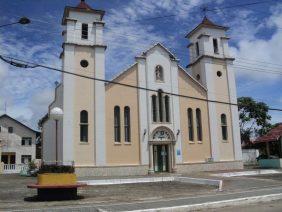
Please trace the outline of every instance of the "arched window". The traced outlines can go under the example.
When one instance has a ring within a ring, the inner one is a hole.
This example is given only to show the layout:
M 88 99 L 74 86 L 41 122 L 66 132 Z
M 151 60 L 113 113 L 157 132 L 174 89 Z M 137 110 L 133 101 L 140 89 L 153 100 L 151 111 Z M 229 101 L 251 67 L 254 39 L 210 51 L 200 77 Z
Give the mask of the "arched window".
M 163 108 L 164 110 L 163 105 L 163 92 L 162 90 L 158 90 L 158 96 L 159 110 L 159 121 L 161 122 L 165 121 L 163 119 L 163 113 L 164 112 Z
M 157 122 L 157 97 L 158 96 L 154 95 L 152 97 L 152 110 L 153 122 Z
M 115 106 L 114 109 L 114 134 L 115 142 L 120 142 L 120 108 L 119 106 Z
M 227 123 L 226 115 L 225 114 L 221 114 L 221 122 L 222 134 L 222 138 L 223 140 L 227 140 L 228 138 Z
M 131 140 L 131 134 L 130 130 L 131 132 L 130 121 L 130 109 L 127 105 L 124 109 L 124 128 L 125 138 L 125 142 L 130 142 Z
M 201 115 L 201 111 L 198 107 L 196 110 L 196 115 L 197 131 L 197 135 L 198 141 L 202 141 L 202 126 Z
M 165 116 L 166 114 L 165 120 L 166 122 L 170 122 L 170 108 L 169 97 L 167 94 L 165 97 Z
M 80 112 L 80 141 L 83 142 L 88 142 L 88 112 L 84 110 Z
M 191 108 L 190 107 L 187 111 L 188 119 L 188 126 L 189 140 L 192 141 L 194 140 L 194 133 L 193 118 L 193 112 Z
M 163 70 L 162 66 L 158 65 L 157 65 L 155 69 L 155 77 L 156 81 L 164 81 L 164 77 Z

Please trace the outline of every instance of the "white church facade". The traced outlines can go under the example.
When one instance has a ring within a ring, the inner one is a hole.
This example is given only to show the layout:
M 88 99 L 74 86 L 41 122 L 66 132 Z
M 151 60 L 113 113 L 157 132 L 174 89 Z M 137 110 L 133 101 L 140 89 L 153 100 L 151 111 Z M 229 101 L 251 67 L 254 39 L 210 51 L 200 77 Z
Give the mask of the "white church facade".
M 65 27 L 64 35 L 63 51 L 61 55 L 63 70 L 71 73 L 87 76 L 82 78 L 62 72 L 62 82 L 55 88 L 55 99 L 49 106 L 48 114 L 41 122 L 43 145 L 43 161 L 56 161 L 55 121 L 50 118 L 50 111 L 56 107 L 61 108 L 64 116 L 58 122 L 58 140 L 57 144 L 58 160 L 66 162 L 73 161 L 78 175 L 139 175 L 157 172 L 174 172 L 181 173 L 199 170 L 218 170 L 243 168 L 239 126 L 235 78 L 234 70 L 232 66 L 234 58 L 230 57 L 228 47 L 227 27 L 216 25 L 206 18 L 186 36 L 189 41 L 190 64 L 185 68 L 179 66 L 179 60 L 166 47 L 158 43 L 135 57 L 135 62 L 108 83 L 90 78 L 105 79 L 105 56 L 106 46 L 103 40 L 103 29 L 105 24 L 103 21 L 104 11 L 93 9 L 83 1 L 76 7 L 65 7 L 62 23 Z

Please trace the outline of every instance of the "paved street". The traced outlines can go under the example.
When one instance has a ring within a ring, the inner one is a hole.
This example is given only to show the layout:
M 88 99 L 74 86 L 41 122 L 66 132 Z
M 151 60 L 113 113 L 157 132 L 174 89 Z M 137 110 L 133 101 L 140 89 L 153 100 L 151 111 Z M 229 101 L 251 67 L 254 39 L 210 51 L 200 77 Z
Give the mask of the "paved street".
M 276 200 L 278 201 L 272 201 L 268 203 L 260 203 L 247 205 L 243 206 L 231 207 L 226 207 L 215 209 L 210 210 L 208 211 L 215 212 L 236 212 L 240 211 L 245 212 L 245 211 L 250 212 L 281 212 L 282 210 L 282 201 L 280 200 Z M 205 210 L 200 210 L 203 211 L 207 211 Z
M 36 208 L 43 209 L 39 211 L 70 211 L 94 211 L 97 209 L 101 209 L 109 211 L 119 211 L 152 208 L 159 208 L 193 204 L 198 204 L 224 200 L 231 200 L 235 198 L 241 198 L 253 196 L 278 194 L 282 193 L 282 174 L 265 175 L 242 177 L 221 178 L 224 182 L 223 192 L 218 192 L 214 187 L 180 183 L 176 182 L 151 183 L 139 184 L 114 185 L 108 186 L 90 186 L 78 192 L 83 198 L 73 201 L 36 202 L 34 197 L 37 193 L 33 190 L 26 189 L 26 185 L 36 181 L 36 178 L 22 177 L 15 175 L 0 175 L 0 211 L 15 210 L 24 210 L 29 211 Z M 208 177 L 208 173 L 200 173 L 196 176 Z M 280 205 L 274 201 L 275 205 L 274 209 L 279 208 Z M 251 208 L 243 206 L 245 212 Z M 264 208 L 271 205 L 263 203 Z M 231 211 L 237 208 L 226 208 Z M 220 179 L 217 177 L 209 177 L 215 179 Z

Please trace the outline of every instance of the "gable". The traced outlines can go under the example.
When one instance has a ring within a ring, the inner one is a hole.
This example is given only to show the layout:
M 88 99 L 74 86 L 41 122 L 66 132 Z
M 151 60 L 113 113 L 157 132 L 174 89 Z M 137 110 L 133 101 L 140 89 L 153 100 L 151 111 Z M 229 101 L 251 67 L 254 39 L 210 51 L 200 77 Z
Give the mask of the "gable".
M 179 90 L 179 94 L 182 95 L 191 96 L 193 97 L 206 99 L 207 97 L 207 91 L 205 87 L 204 87 L 196 80 L 183 69 L 180 66 L 178 69 L 178 76 Z

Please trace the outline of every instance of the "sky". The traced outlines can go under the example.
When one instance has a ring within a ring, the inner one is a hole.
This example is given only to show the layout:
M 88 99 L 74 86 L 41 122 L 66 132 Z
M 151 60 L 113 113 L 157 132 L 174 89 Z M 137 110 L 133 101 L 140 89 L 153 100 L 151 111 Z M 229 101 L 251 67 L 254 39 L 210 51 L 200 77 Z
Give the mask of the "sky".
M 243 96 L 250 96 L 259 101 L 263 101 L 273 108 L 282 108 L 282 0 L 270 0 L 262 4 L 228 8 L 229 6 L 252 2 L 263 1 L 262 0 L 143 0 L 85 0 L 93 8 L 107 11 L 104 18 L 105 24 L 104 39 L 107 46 L 106 55 L 106 79 L 110 79 L 134 63 L 134 57 L 141 53 L 157 42 L 161 42 L 180 59 L 180 65 L 185 67 L 189 62 L 189 56 L 187 48 L 188 40 L 184 37 L 187 33 L 200 23 L 204 15 L 201 8 L 206 7 L 212 9 L 217 9 L 206 13 L 207 17 L 217 24 L 231 27 L 227 34 L 230 38 L 230 47 L 231 53 L 236 59 L 234 63 L 236 77 L 238 97 Z M 17 25 L 0 28 L 0 53 L 22 59 L 60 68 L 61 64 L 59 57 L 62 50 L 62 31 L 61 20 L 65 6 L 76 6 L 80 0 L 0 0 L 0 25 L 16 21 L 23 16 L 31 18 L 31 25 Z M 5 107 L 8 114 L 31 127 L 37 130 L 37 121 L 48 112 L 48 105 L 52 102 L 54 95 L 55 82 L 60 80 L 60 74 L 42 68 L 28 69 L 17 68 L 0 61 L 0 114 L 5 112 Z M 272 123 L 282 122 L 282 112 L 270 112 L 272 119 Z M 166 17 L 151 19 L 160 16 L 168 16 Z

